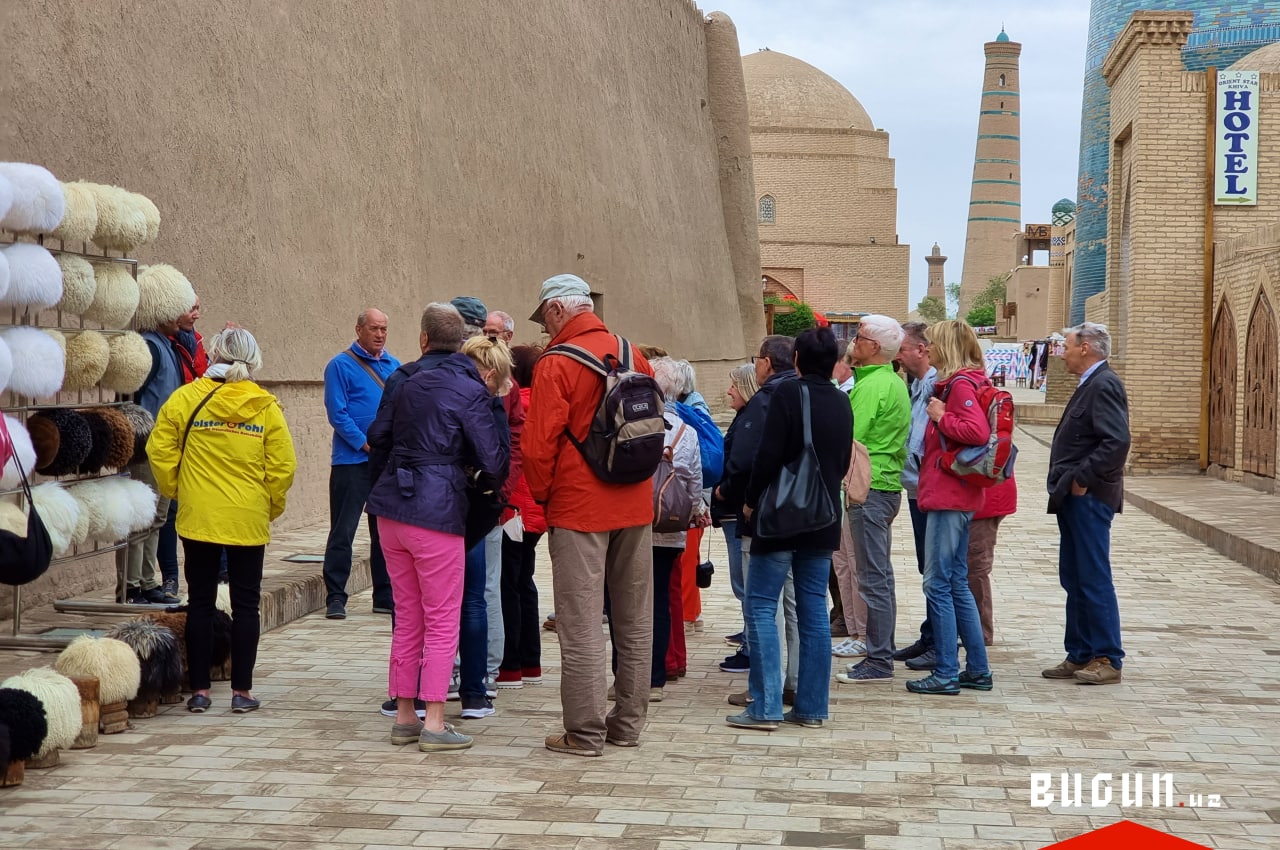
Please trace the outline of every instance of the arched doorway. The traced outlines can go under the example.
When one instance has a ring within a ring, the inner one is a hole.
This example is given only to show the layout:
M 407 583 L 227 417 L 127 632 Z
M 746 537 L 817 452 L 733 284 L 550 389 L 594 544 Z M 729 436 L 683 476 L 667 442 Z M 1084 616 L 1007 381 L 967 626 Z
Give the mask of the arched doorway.
M 1238 363 L 1236 331 L 1232 312 L 1225 300 L 1219 311 L 1213 329 L 1210 356 L 1209 461 L 1226 468 L 1233 468 L 1235 464 L 1235 448 L 1237 393 L 1237 375 Z
M 1249 323 L 1245 357 L 1245 401 L 1243 431 L 1243 471 L 1261 476 L 1274 478 L 1276 474 L 1277 426 L 1277 370 L 1278 342 L 1274 313 L 1265 295 L 1260 294 L 1254 307 Z

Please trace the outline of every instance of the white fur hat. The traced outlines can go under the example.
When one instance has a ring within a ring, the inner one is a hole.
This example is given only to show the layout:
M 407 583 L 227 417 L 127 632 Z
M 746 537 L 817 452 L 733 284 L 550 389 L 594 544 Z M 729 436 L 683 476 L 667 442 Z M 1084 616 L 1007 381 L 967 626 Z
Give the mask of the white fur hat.
M 92 241 L 101 248 L 129 252 L 137 246 L 145 243 L 149 232 L 146 212 L 130 193 L 118 187 L 99 184 L 86 184 L 94 194 L 98 216 L 97 226 Z
M 8 260 L 2 251 L 0 251 L 0 298 L 2 298 L 8 293 L 10 273 Z
M 138 305 L 139 293 L 138 284 L 125 264 L 112 262 L 94 263 L 95 283 L 95 294 L 91 305 L 83 314 L 83 318 L 100 323 L 105 327 L 113 329 L 125 328 L 131 321 Z
M 65 372 L 63 390 L 76 390 L 93 388 L 100 381 L 108 366 L 110 355 L 109 343 L 104 335 L 96 331 L 83 331 L 70 336 L 67 343 L 65 358 Z
M 7 177 L 0 173 L 0 221 L 2 221 L 7 214 L 13 202 L 13 190 Z
M 13 363 L 13 371 L 9 381 L 9 389 L 19 394 L 39 398 L 49 398 L 57 394 L 62 385 L 65 366 L 65 357 L 62 348 L 52 336 L 39 328 L 19 326 L 0 331 L 0 336 L 9 348 Z
M 3 337 L 0 337 L 0 392 L 5 391 L 8 387 L 13 370 L 13 359 L 7 344 L 4 342 Z
M 41 310 L 52 306 L 60 301 L 63 293 L 62 274 L 61 268 L 50 252 L 42 246 L 29 243 L 16 243 L 6 247 L 1 251 L 9 265 L 9 285 L 6 293 L 0 297 L 0 306 L 27 307 Z
M 109 358 L 107 367 L 100 379 L 103 388 L 124 394 L 136 393 L 146 381 L 152 365 L 152 356 L 147 341 L 135 332 L 127 332 L 123 334 L 112 336 L 109 340 Z
M 55 557 L 60 557 L 69 551 L 73 544 L 76 528 L 80 519 L 80 505 L 60 482 L 52 481 L 38 485 L 32 489 L 32 497 L 41 518 L 50 536 Z
M 34 473 L 36 453 L 29 434 L 25 426 L 15 418 L 9 415 L 4 415 L 4 421 L 13 443 L 17 458 L 29 480 Z M 13 489 L 20 486 L 21 479 L 15 459 L 10 458 L 0 474 L 0 489 Z
M 140 268 L 138 277 L 139 301 L 135 317 L 137 327 L 146 330 L 153 329 L 162 324 L 173 321 L 190 311 L 195 302 L 195 292 L 188 279 L 178 270 L 168 264 L 157 264 Z
M 92 305 L 96 291 L 96 280 L 93 265 L 83 258 L 69 254 L 57 254 L 56 259 L 62 270 L 63 292 L 61 301 L 56 305 L 57 309 L 72 315 L 81 315 Z
M 126 538 L 131 532 L 145 529 L 154 522 L 157 499 L 156 492 L 144 483 L 117 476 L 80 483 L 68 489 L 78 502 L 82 511 L 87 511 L 89 516 L 87 538 L 106 543 L 112 543 Z
M 81 700 L 77 686 L 66 676 L 47 667 L 29 670 L 0 682 L 0 688 L 11 688 L 28 692 L 37 698 L 43 707 L 47 724 L 47 733 L 37 756 L 44 756 L 58 749 L 70 748 L 82 729 Z
M 5 531 L 19 537 L 27 537 L 29 518 L 26 510 L 7 498 L 0 498 L 0 531 Z
M 96 196 L 84 182 L 61 183 L 65 201 L 65 212 L 62 220 L 52 235 L 66 243 L 81 243 L 90 241 L 96 231 L 98 217 Z
M 156 491 L 143 482 L 125 479 L 119 479 L 122 484 L 123 500 L 129 504 L 130 518 L 129 532 L 135 532 L 149 528 L 155 520 L 158 495 Z
M 64 215 L 65 201 L 61 186 L 55 177 L 46 169 L 37 165 L 21 163 L 0 163 L 0 175 L 7 177 L 11 187 L 13 198 L 8 210 L 0 221 L 0 228 L 20 232 L 50 233 L 57 227 Z
M 147 197 L 138 193 L 129 193 L 133 202 L 141 213 L 146 223 L 146 234 L 145 245 L 154 242 L 158 238 L 161 221 L 161 216 L 157 206 Z

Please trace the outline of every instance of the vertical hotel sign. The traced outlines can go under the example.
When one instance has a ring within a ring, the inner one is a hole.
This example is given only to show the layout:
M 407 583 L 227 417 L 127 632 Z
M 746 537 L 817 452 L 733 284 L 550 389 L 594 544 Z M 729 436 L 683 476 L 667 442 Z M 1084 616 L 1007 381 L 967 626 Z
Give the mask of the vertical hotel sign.
M 1215 205 L 1257 205 L 1259 71 L 1220 71 L 1217 76 L 1217 93 L 1215 163 Z

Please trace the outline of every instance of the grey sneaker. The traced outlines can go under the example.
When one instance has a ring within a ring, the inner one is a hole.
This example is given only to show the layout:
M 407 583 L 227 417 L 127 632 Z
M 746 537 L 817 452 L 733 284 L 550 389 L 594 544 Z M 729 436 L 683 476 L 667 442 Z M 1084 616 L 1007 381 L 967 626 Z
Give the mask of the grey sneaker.
M 390 740 L 393 745 L 401 746 L 411 744 L 416 741 L 420 741 L 420 736 L 423 731 L 423 723 L 420 721 L 416 721 L 412 724 L 403 724 L 393 723 Z
M 779 725 L 779 721 L 758 719 L 753 717 L 745 711 L 739 714 L 727 716 L 725 719 L 727 725 L 737 728 L 752 729 L 763 731 L 774 731 L 778 729 Z
M 424 729 L 419 733 L 419 751 L 428 752 L 458 750 L 470 748 L 474 742 L 472 737 L 459 733 L 449 724 L 445 722 L 443 730 L 436 732 Z
M 179 594 L 178 579 L 167 579 L 162 583 L 161 588 L 162 592 L 175 598 L 179 598 Z
M 801 717 L 796 715 L 793 710 L 784 713 L 782 720 L 785 723 L 797 725 L 806 728 L 821 728 L 823 725 L 823 719 Z

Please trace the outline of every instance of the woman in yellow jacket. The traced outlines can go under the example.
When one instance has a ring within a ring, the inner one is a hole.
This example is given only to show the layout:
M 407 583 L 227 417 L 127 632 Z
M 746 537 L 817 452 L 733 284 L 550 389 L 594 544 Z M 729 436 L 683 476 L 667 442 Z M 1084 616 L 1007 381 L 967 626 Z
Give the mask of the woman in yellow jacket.
M 243 713 L 257 709 L 261 703 L 250 694 L 260 629 L 259 606 L 265 547 L 270 538 L 269 524 L 284 512 L 287 492 L 295 477 L 296 459 L 291 437 L 278 401 L 251 379 L 263 362 L 256 339 L 245 328 L 227 328 L 211 340 L 208 353 L 211 364 L 203 377 L 175 391 L 160 410 L 146 448 L 160 494 L 180 500 L 175 526 L 183 544 L 189 599 L 186 639 L 192 696 L 186 706 L 197 714 L 212 707 L 209 695 L 212 648 L 212 625 L 221 557 L 226 552 L 232 610 L 232 712 Z

